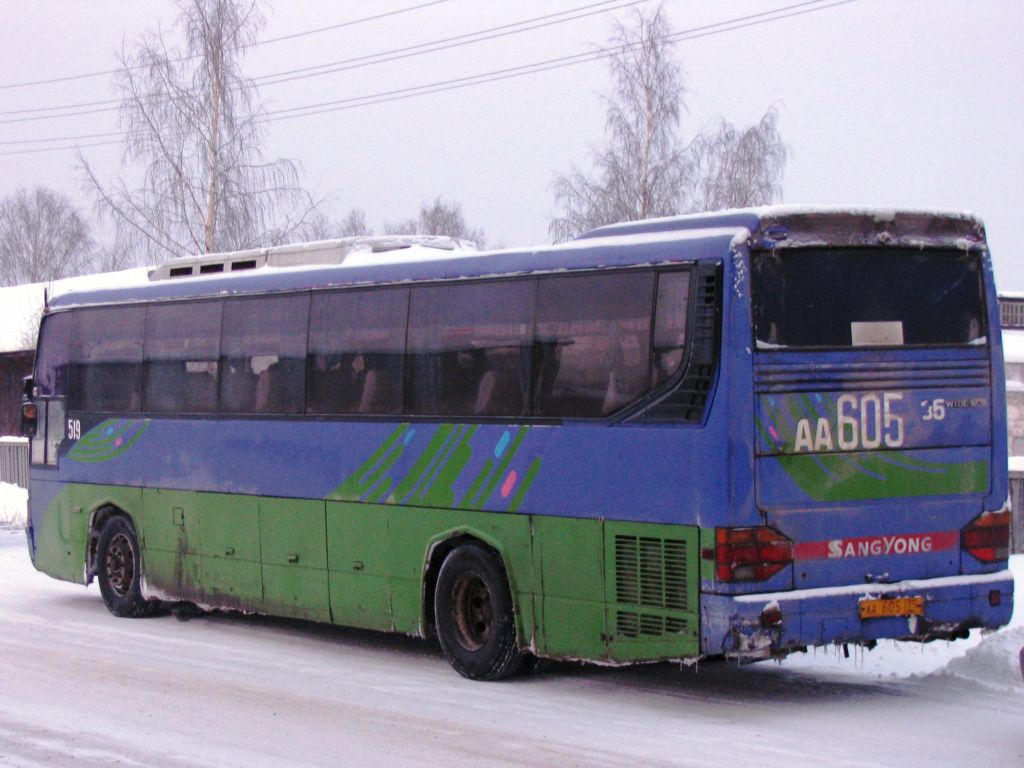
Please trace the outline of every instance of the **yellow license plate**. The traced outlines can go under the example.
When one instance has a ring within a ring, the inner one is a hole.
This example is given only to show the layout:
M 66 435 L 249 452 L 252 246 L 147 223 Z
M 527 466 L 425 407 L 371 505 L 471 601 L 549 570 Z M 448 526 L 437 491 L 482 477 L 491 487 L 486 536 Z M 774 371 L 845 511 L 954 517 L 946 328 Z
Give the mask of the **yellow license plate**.
M 919 616 L 923 615 L 924 601 L 923 597 L 916 597 L 885 598 L 877 599 L 862 599 L 859 603 L 859 613 L 861 619 L 888 617 L 900 617 Z

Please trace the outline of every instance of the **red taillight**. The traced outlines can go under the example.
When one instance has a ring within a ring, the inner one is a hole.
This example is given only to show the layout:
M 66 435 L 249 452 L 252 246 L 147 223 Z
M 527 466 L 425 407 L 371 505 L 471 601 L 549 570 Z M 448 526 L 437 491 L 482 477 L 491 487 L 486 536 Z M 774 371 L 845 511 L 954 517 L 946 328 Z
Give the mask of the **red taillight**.
M 37 404 L 30 402 L 22 404 L 21 421 L 21 436 L 31 438 L 36 437 L 37 427 Z
M 783 535 L 768 527 L 751 528 L 716 528 L 716 545 L 715 550 L 716 580 L 728 582 L 762 581 L 776 574 L 792 563 L 792 543 Z
M 976 518 L 961 531 L 961 548 L 982 562 L 993 562 L 1007 559 L 1009 554 L 1010 526 L 1010 513 L 1006 510 L 987 512 Z

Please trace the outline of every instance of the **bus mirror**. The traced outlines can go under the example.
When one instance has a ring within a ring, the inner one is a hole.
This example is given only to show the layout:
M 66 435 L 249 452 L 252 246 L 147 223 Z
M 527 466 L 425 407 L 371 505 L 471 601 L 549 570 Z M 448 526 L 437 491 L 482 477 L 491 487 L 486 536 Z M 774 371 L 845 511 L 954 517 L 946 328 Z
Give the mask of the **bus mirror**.
M 34 379 L 31 375 L 23 379 L 23 392 L 24 396 L 31 398 L 35 396 L 34 389 Z
M 22 404 L 21 421 L 20 429 L 22 437 L 35 438 L 37 431 L 37 405 L 32 402 Z

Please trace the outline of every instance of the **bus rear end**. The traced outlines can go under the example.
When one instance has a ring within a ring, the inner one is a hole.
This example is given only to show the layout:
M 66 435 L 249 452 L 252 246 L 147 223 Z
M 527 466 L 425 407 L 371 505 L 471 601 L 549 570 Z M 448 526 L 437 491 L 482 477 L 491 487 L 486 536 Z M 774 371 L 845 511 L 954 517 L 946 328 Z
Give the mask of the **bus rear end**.
M 705 536 L 702 555 L 714 571 L 703 598 L 703 650 L 749 660 L 781 655 L 811 645 L 856 643 L 871 646 L 880 638 L 927 640 L 965 636 L 971 628 L 1005 625 L 1012 612 L 1012 579 L 1007 570 L 1010 517 L 1007 499 L 1006 414 L 998 315 L 983 227 L 970 216 L 776 211 L 750 240 L 747 256 L 752 334 L 752 430 L 746 431 L 753 467 L 751 506 Z

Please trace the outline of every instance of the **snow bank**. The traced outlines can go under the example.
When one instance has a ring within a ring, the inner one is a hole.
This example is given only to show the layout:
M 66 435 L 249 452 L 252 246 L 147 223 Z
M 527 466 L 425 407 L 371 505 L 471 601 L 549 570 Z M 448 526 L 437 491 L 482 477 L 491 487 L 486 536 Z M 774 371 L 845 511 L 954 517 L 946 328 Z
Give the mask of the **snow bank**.
M 941 670 L 935 674 L 945 677 L 952 677 L 973 681 L 991 688 L 1017 690 L 1024 694 L 1024 681 L 1022 677 L 1019 659 L 1020 650 L 1024 647 L 1024 626 L 1005 628 L 983 638 L 980 644 L 967 650 L 964 655 L 953 659 Z
M 27 490 L 7 483 L 0 482 L 0 528 L 22 528 L 26 523 L 28 494 Z
M 939 676 L 952 677 L 976 682 L 989 687 L 1016 690 L 1024 694 L 1024 678 L 1020 667 L 1019 654 L 1024 645 L 1024 555 L 1015 555 L 1010 558 L 1010 570 L 1014 573 L 1015 591 L 1014 611 L 1008 626 L 997 631 L 983 636 L 980 643 L 966 651 L 963 655 L 951 659 L 945 667 L 934 674 Z

